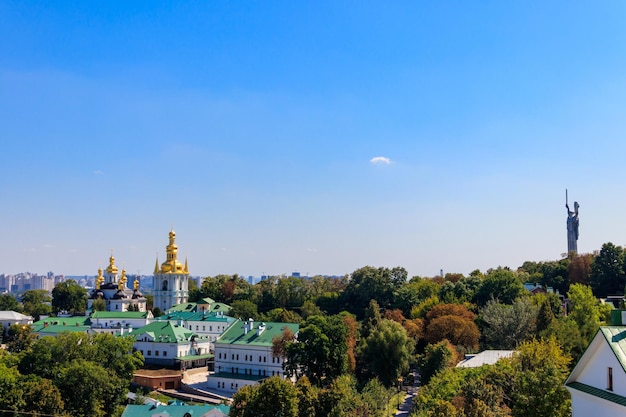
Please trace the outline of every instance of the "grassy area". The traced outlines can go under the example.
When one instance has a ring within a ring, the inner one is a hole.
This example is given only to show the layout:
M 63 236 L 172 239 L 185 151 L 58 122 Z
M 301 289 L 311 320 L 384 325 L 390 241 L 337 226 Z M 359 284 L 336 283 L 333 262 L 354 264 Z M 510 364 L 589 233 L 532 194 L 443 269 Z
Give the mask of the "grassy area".
M 156 391 L 151 391 L 144 396 L 146 396 L 159 401 L 166 404 L 170 401 L 172 400 L 176 400 L 177 399 L 158 392 Z

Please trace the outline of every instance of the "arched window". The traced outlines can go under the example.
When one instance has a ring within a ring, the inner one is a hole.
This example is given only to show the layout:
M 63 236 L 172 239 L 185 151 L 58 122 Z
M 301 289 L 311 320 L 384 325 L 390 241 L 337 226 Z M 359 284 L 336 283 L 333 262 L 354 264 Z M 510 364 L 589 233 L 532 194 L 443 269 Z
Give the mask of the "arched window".
M 166 280 L 164 280 L 162 284 L 162 289 L 163 291 L 167 291 L 168 289 L 168 281 Z

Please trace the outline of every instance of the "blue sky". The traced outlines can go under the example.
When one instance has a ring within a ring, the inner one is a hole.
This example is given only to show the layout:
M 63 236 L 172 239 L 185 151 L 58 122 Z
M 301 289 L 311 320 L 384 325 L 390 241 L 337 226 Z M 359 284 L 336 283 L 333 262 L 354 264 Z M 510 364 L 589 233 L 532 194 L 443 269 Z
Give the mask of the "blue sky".
M 52 271 L 69 275 L 94 274 L 113 250 L 119 265 L 131 272 L 151 273 L 157 253 L 162 262 L 170 226 L 175 228 L 181 257 L 188 257 L 192 275 L 286 273 L 345 274 L 365 265 L 406 267 L 411 275 L 434 276 L 440 271 L 467 273 L 501 265 L 516 268 L 527 260 L 556 260 L 567 250 L 564 193 L 581 204 L 579 252 L 598 250 L 604 242 L 626 245 L 624 166 L 626 158 L 626 3 L 621 1 L 589 2 L 490 1 L 478 2 L 306 2 L 0 1 L 0 165 L 0 273 Z

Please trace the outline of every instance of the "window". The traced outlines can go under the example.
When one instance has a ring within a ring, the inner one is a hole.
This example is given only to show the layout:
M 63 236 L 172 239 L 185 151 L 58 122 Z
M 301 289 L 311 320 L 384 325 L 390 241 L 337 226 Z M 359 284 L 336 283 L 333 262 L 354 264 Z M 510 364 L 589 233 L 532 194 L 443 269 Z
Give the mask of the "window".
M 205 325 L 203 325 L 202 328 L 203 331 L 205 331 Z
M 613 391 L 613 376 L 612 367 L 608 367 L 607 371 L 607 390 Z
M 209 326 L 209 331 L 212 331 L 212 326 Z
M 236 358 L 238 360 L 239 360 L 239 356 L 237 353 Z
M 234 354 L 231 354 L 231 360 L 234 360 Z
M 151 350 L 148 350 L 147 353 L 148 356 L 151 356 L 152 354 Z
M 166 357 L 167 355 L 167 351 L 163 351 L 163 357 Z
M 199 327 L 200 326 L 196 325 L 196 331 L 198 331 Z
M 159 356 L 159 351 L 155 351 L 155 356 Z

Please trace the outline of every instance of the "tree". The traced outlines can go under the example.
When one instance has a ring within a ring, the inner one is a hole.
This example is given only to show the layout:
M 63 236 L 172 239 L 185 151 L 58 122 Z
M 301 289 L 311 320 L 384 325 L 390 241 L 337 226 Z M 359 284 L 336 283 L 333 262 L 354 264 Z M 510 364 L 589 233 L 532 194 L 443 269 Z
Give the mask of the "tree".
M 476 316 L 465 307 L 457 304 L 440 304 L 433 307 L 426 315 L 424 338 L 430 343 L 436 343 L 447 338 L 454 345 L 461 346 L 467 350 L 477 350 L 480 333 L 474 321 Z
M 106 416 L 113 415 L 118 405 L 122 403 L 128 386 L 122 383 L 117 375 L 109 373 L 104 367 L 94 362 L 78 359 L 60 367 L 54 382 L 65 401 L 66 408 L 71 415 L 75 417 Z
M 13 295 L 9 294 L 0 294 L 0 311 L 14 311 L 18 312 L 22 310 L 21 309 L 17 300 Z
M 22 301 L 24 312 L 33 317 L 35 321 L 39 320 L 41 315 L 49 315 L 52 311 L 51 303 L 52 299 L 46 290 L 26 290 L 22 296 Z
M 517 352 L 510 361 L 513 368 L 513 390 L 510 394 L 512 401 L 511 409 L 513 417 L 560 417 L 571 416 L 571 402 L 569 394 L 563 384 L 569 372 L 568 366 L 571 358 L 563 354 L 555 339 L 541 340 L 534 340 L 521 343 L 518 347 Z
M 65 416 L 70 417 L 65 411 L 65 405 L 60 392 L 58 388 L 54 385 L 52 381 L 35 376 L 22 376 L 19 381 L 19 386 L 23 393 L 25 405 L 22 411 L 29 412 L 28 415 L 37 416 L 42 415 Z
M 600 325 L 600 311 L 597 300 L 593 294 L 590 287 L 580 284 L 572 284 L 567 294 L 569 302 L 569 308 L 568 317 L 575 322 L 580 330 L 582 336 L 589 342 L 590 342 Z
M 515 273 L 505 268 L 499 268 L 494 270 L 490 270 L 485 277 L 475 295 L 474 300 L 476 304 L 483 306 L 491 299 L 496 299 L 505 304 L 510 304 L 525 291 L 522 283 L 518 278 Z
M 512 305 L 506 305 L 494 300 L 489 301 L 485 307 L 481 310 L 480 317 L 482 332 L 486 346 L 492 349 L 514 349 L 519 343 L 532 337 L 536 331 L 536 322 L 539 309 L 535 306 L 529 298 L 519 298 L 514 301 Z
M 303 320 L 298 314 L 293 311 L 282 308 L 276 308 L 269 311 L 263 315 L 263 320 L 271 322 L 299 323 Z
M 598 256 L 594 260 L 591 269 L 590 284 L 596 297 L 605 297 L 609 295 L 624 295 L 626 283 L 626 275 L 624 271 L 624 265 L 625 255 L 624 250 L 621 246 L 617 246 L 610 242 L 603 245 Z
M 188 301 L 191 302 L 197 302 L 201 300 L 202 298 L 202 294 L 198 286 L 196 279 L 191 279 L 191 277 L 188 281 Z
M 386 388 L 392 386 L 402 374 L 408 371 L 409 365 L 409 359 L 413 351 L 413 344 L 410 338 L 408 338 L 406 331 L 400 324 L 391 320 L 383 319 L 370 334 L 365 341 L 361 349 L 362 360 L 366 365 L 370 376 L 377 377 Z
M 263 380 L 261 384 L 256 386 L 246 386 L 239 390 L 233 397 L 233 401 L 230 414 L 231 417 L 271 417 L 275 416 L 294 417 L 298 417 L 298 403 L 297 398 L 298 392 L 296 388 L 290 381 L 284 380 L 278 376 L 274 376 Z
M 446 340 L 444 340 L 438 343 L 426 345 L 427 346 L 423 354 L 418 357 L 418 367 L 420 371 L 421 381 L 422 384 L 428 384 L 431 378 L 439 372 L 451 367 L 457 362 L 457 355 L 456 351 L 450 342 Z
M 574 255 L 571 259 L 567 269 L 570 281 L 570 283 L 576 283 L 588 285 L 591 273 L 591 266 L 593 263 L 594 256 L 590 254 L 582 254 L 580 255 Z
M 237 300 L 232 303 L 230 312 L 229 313 L 230 316 L 246 320 L 250 318 L 257 320 L 259 316 L 258 310 L 256 304 L 248 300 Z
M 348 368 L 348 358 L 347 354 L 348 346 L 347 340 L 348 336 L 348 329 L 341 316 L 336 315 L 327 317 L 321 316 L 313 316 L 308 318 L 299 329 L 297 342 L 288 343 L 286 347 L 286 354 L 287 360 L 285 373 L 290 376 L 306 375 L 313 384 L 319 385 L 326 381 L 331 380 L 345 373 Z
M 383 308 L 390 308 L 394 290 L 400 287 L 406 280 L 407 274 L 405 268 L 397 267 L 392 269 L 384 268 L 375 268 L 370 266 L 366 266 L 355 271 L 351 274 L 351 278 L 342 294 L 342 299 L 348 311 L 354 314 L 359 318 L 362 318 L 370 300 L 374 300 Z
M 272 340 L 272 349 L 271 349 L 273 357 L 282 358 L 286 357 L 286 350 L 287 344 L 292 342 L 295 340 L 295 336 L 291 329 L 287 327 L 285 328 L 280 336 L 275 336 Z
M 7 333 L 6 344 L 7 342 L 7 350 L 12 353 L 18 353 L 29 349 L 36 339 L 36 336 L 32 332 L 32 327 L 27 325 L 22 325 L 16 324 L 10 326 Z
M 72 314 L 84 314 L 87 304 L 87 290 L 82 287 L 73 280 L 72 279 L 58 283 L 52 291 L 52 306 L 55 313 L 66 311 Z
M 106 311 L 106 303 L 104 299 L 100 298 L 97 299 L 92 302 L 92 310 L 95 311 Z M 130 307 L 132 306 L 129 306 L 129 310 L 130 312 Z

